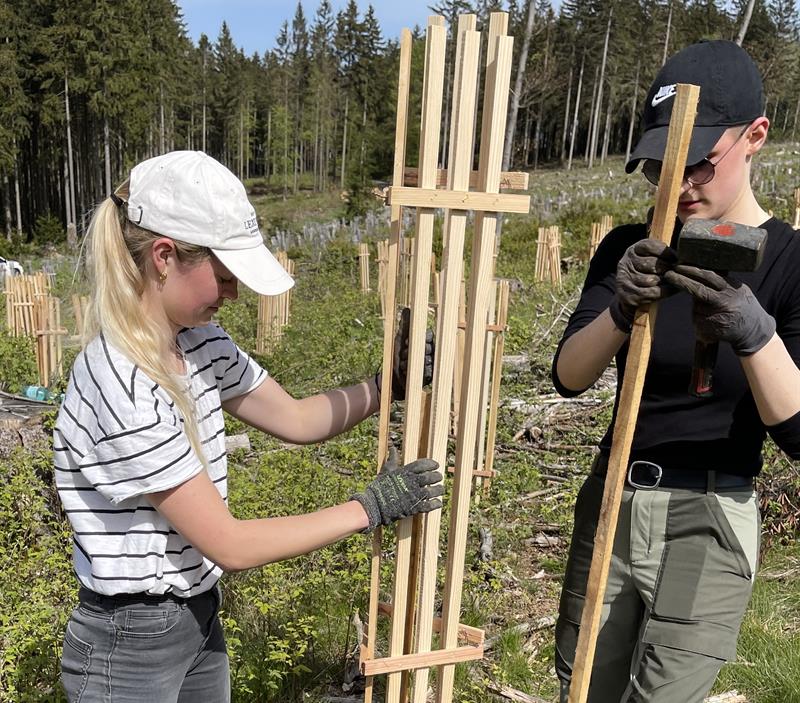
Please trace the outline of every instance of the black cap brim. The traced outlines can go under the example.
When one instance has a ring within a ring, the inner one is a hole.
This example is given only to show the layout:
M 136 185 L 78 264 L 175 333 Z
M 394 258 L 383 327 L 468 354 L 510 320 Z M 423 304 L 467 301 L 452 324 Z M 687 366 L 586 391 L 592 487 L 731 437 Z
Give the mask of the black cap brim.
M 640 139 L 625 166 L 626 173 L 633 173 L 640 160 L 651 159 L 663 161 L 669 129 L 668 125 L 653 128 L 645 132 Z M 687 165 L 693 165 L 699 162 L 707 156 L 730 125 L 715 125 L 711 126 L 694 126 L 686 161 Z

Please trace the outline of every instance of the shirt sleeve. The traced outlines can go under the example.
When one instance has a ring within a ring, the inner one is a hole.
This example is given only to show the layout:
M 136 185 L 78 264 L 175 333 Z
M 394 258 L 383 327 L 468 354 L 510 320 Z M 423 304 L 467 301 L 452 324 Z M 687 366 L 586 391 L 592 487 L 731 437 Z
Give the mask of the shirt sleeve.
M 578 396 L 587 389 L 576 391 L 567 388 L 561 383 L 556 371 L 558 359 L 562 348 L 567 339 L 594 320 L 608 307 L 615 292 L 616 267 L 626 248 L 646 235 L 645 225 L 627 225 L 614 229 L 603 239 L 591 261 L 578 304 L 570 317 L 563 335 L 554 356 L 551 372 L 554 387 L 559 394 L 565 397 Z
M 229 336 L 220 330 L 225 338 L 219 342 L 224 348 L 224 353 L 216 355 L 215 373 L 221 401 L 224 402 L 228 400 L 245 394 L 253 390 L 267 378 L 267 372 L 253 359 L 235 344 Z
M 199 473 L 203 467 L 191 447 L 182 427 L 159 421 L 145 421 L 139 422 L 134 421 L 132 427 L 100 439 L 88 453 L 82 457 L 79 467 L 82 474 L 102 496 L 114 504 L 139 495 L 166 490 L 181 484 Z

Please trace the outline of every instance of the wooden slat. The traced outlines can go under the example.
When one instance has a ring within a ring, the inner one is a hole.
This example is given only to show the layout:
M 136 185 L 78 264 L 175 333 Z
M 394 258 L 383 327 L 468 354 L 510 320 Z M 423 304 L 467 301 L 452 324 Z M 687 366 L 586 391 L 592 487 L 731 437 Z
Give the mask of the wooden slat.
M 412 265 L 410 332 L 408 350 L 408 364 L 402 459 L 404 464 L 417 459 L 421 429 L 422 401 L 422 383 L 430 281 L 430 269 L 435 213 L 434 209 L 417 209 L 414 255 Z M 428 24 L 423 88 L 419 157 L 420 180 L 423 187 L 432 188 L 435 184 L 442 106 L 444 79 L 446 32 L 442 22 Z M 396 522 L 397 537 L 392 601 L 395 607 L 390 628 L 389 657 L 403 655 L 407 602 L 407 588 L 409 572 L 413 518 Z M 387 703 L 399 703 L 402 676 L 395 672 L 388 675 L 386 698 Z
M 602 504 L 597 527 L 584 607 L 582 615 L 569 695 L 569 703 L 585 703 L 588 695 L 595 650 L 621 499 L 650 351 L 652 331 L 657 311 L 657 304 L 639 307 L 634 321 L 616 419 Z M 673 108 L 650 236 L 667 243 L 671 240 L 689 144 L 695 117 L 699 90 L 697 86 L 678 84 Z
M 530 210 L 530 196 L 526 195 L 506 194 L 498 194 L 479 192 L 461 192 L 449 190 L 440 190 L 428 188 L 391 187 L 388 191 L 387 202 L 410 207 L 425 208 L 445 208 L 453 210 L 471 210 L 488 212 L 517 213 L 527 214 Z
M 501 172 L 500 190 L 527 190 L 529 186 L 529 174 L 526 172 Z M 413 187 L 417 186 L 418 182 L 418 169 L 409 167 L 405 169 L 405 185 Z M 436 188 L 447 186 L 449 174 L 447 169 L 438 169 L 437 174 Z M 469 188 L 473 189 L 477 187 L 478 181 L 478 172 L 473 170 L 470 174 L 469 184 Z
M 463 266 L 467 213 L 462 211 L 447 212 L 443 233 L 443 248 L 441 279 L 441 295 L 437 325 L 437 350 L 432 391 L 431 427 L 428 454 L 442 467 L 446 466 L 450 423 L 450 401 L 452 394 L 457 327 Z M 448 161 L 450 166 L 448 188 L 454 191 L 465 191 L 469 186 L 469 175 L 474 153 L 475 115 L 480 52 L 480 35 L 475 29 L 477 19 L 474 14 L 459 17 L 456 53 L 453 107 Z M 431 651 L 441 511 L 435 511 L 424 516 L 424 542 L 415 650 L 418 654 Z M 429 668 L 421 668 L 414 675 L 413 703 L 425 703 L 428 690 Z
M 457 663 L 476 660 L 483 657 L 484 645 L 472 645 L 440 650 L 432 652 L 402 655 L 375 660 L 371 660 L 362 658 L 361 669 L 363 676 L 373 676 L 388 673 L 391 680 L 392 675 L 398 676 L 402 672 L 422 668 L 427 668 L 446 664 L 453 665 Z
M 482 644 L 485 640 L 485 633 L 482 629 L 466 625 L 460 623 L 458 629 L 458 637 L 469 644 L 474 645 Z M 391 615 L 394 607 L 390 604 L 381 602 L 378 605 L 378 609 L 381 614 L 387 615 Z M 439 617 L 432 617 L 432 632 L 437 633 L 441 632 L 442 619 Z
M 495 338 L 494 355 L 492 367 L 492 382 L 486 445 L 487 449 L 486 458 L 484 465 L 485 472 L 489 474 L 488 479 L 484 485 L 484 492 L 488 491 L 494 473 L 493 466 L 494 460 L 498 410 L 503 360 L 505 336 L 504 331 L 507 325 L 510 288 L 509 280 L 501 280 L 499 286 L 499 296 L 497 320 L 497 326 L 501 328 Z
M 388 450 L 391 401 L 391 384 L 395 327 L 396 288 L 399 263 L 399 253 L 402 231 L 402 207 L 395 205 L 390 210 L 390 235 L 384 250 L 386 257 L 385 269 L 384 322 L 381 401 L 379 414 L 378 469 L 382 466 Z M 408 107 L 411 69 L 412 35 L 408 29 L 403 29 L 400 38 L 400 61 L 396 116 L 396 126 L 393 176 L 395 185 L 402 185 L 405 161 Z M 361 656 L 370 659 L 374 656 L 375 641 L 377 634 L 377 612 L 380 584 L 381 529 L 377 528 L 373 534 L 371 550 L 370 594 L 365 646 Z M 365 684 L 364 703 L 372 703 L 374 682 L 372 676 L 368 675 Z
M 442 610 L 443 629 L 440 641 L 444 649 L 452 648 L 456 644 L 461 600 L 475 443 L 479 394 L 489 290 L 491 284 L 499 218 L 496 214 L 478 212 L 475 216 L 475 226 L 473 239 L 464 369 L 467 382 L 462 386 L 448 542 L 448 554 Z M 504 13 L 491 13 L 479 168 L 479 191 L 490 193 L 498 193 L 508 100 L 513 43 L 513 38 L 506 36 L 508 15 Z M 449 703 L 452 699 L 455 667 L 449 664 L 440 668 L 437 684 L 437 703 Z

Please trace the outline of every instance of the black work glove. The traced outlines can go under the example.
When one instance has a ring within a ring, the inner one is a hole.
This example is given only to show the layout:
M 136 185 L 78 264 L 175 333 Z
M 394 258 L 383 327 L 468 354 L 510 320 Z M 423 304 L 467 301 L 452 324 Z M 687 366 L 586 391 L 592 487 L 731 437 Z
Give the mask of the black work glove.
M 420 459 L 404 466 L 399 465 L 396 451 L 393 446 L 377 477 L 368 484 L 363 493 L 354 494 L 351 499 L 359 502 L 367 513 L 369 524 L 365 532 L 369 532 L 381 525 L 388 525 L 397 520 L 441 508 L 442 502 L 439 497 L 443 495 L 442 474 L 438 469 L 438 463 L 430 459 Z
M 693 295 L 693 321 L 697 338 L 706 343 L 722 341 L 730 343 L 735 353 L 740 356 L 748 356 L 760 350 L 772 337 L 776 330 L 775 320 L 762 307 L 748 286 L 741 282 L 728 279 L 715 272 L 682 264 L 665 274 L 665 279 L 672 285 Z
M 408 367 L 408 351 L 410 331 L 411 308 L 406 307 L 401 310 L 400 322 L 395 338 L 393 351 L 392 390 L 392 400 L 404 400 L 406 391 Z M 432 382 L 435 350 L 435 344 L 432 330 L 428 329 L 426 333 L 425 344 L 425 355 L 423 367 L 423 376 L 422 385 L 426 386 Z M 376 373 L 375 380 L 379 393 L 382 386 L 382 374 L 380 370 Z
M 674 250 L 659 240 L 647 238 L 638 241 L 627 249 L 618 263 L 616 277 L 616 291 L 609 306 L 609 311 L 616 327 L 626 333 L 631 331 L 637 308 L 643 304 L 652 303 L 669 296 L 676 292 L 675 288 L 665 281 L 664 274 L 675 266 L 677 259 L 677 255 Z

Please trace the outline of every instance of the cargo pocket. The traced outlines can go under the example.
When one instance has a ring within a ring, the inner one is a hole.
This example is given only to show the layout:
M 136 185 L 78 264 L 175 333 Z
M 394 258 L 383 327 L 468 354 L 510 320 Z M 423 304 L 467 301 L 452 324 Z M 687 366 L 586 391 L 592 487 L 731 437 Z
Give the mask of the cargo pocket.
M 747 559 L 714 495 L 699 494 L 675 495 L 671 497 L 668 521 L 668 540 L 665 546 L 655 590 L 652 610 L 644 635 L 645 642 L 679 649 L 726 660 L 735 660 L 738 631 L 752 591 L 752 573 Z

